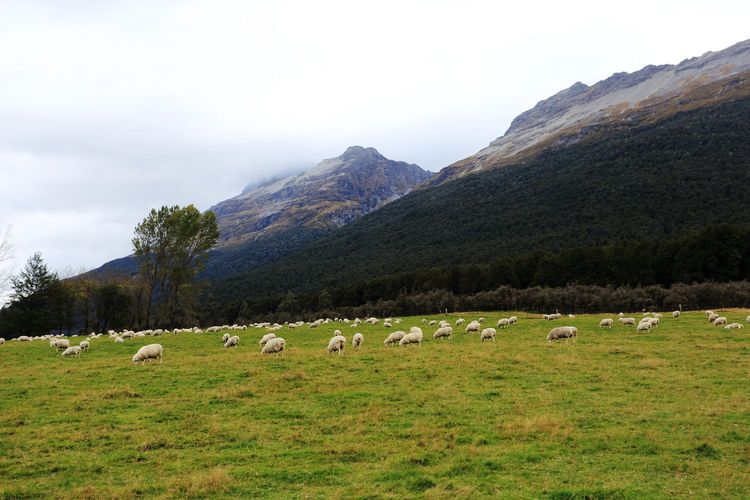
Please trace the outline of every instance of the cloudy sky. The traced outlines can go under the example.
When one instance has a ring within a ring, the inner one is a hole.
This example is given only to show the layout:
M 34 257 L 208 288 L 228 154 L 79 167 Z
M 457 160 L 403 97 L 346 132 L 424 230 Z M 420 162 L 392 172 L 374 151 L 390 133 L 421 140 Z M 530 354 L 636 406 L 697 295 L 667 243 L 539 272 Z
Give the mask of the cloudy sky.
M 750 1 L 511 2 L 487 1 L 168 1 L 0 0 L 0 227 L 12 226 L 17 266 L 38 249 L 54 269 L 91 268 L 129 252 L 133 227 L 152 206 L 193 203 L 201 209 L 239 193 L 245 184 L 338 155 L 349 145 L 374 146 L 387 156 L 437 170 L 480 149 L 505 131 L 513 117 L 542 99 L 578 81 L 592 84 L 618 71 L 634 71 L 647 64 L 673 63 L 750 38 Z

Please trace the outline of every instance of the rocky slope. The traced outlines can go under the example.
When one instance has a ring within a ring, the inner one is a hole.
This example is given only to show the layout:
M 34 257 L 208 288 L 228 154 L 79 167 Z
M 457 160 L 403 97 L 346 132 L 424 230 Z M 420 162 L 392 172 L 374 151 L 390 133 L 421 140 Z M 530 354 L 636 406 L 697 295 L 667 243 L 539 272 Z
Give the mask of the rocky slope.
M 252 241 L 294 228 L 301 228 L 325 231 L 339 227 L 408 193 L 417 185 L 429 179 L 432 174 L 413 164 L 390 160 L 381 155 L 376 149 L 354 146 L 347 149 L 341 156 L 324 160 L 313 168 L 303 173 L 262 184 L 211 208 L 216 213 L 221 235 L 219 248 L 224 248 Z
M 475 172 L 522 162 L 549 148 L 565 146 L 604 132 L 658 121 L 676 113 L 708 106 L 750 94 L 750 39 L 718 52 L 708 52 L 702 56 L 689 59 L 675 65 L 647 66 L 635 73 L 618 73 L 591 86 L 578 82 L 516 117 L 505 134 L 474 155 L 442 169 L 429 183 L 434 185 Z

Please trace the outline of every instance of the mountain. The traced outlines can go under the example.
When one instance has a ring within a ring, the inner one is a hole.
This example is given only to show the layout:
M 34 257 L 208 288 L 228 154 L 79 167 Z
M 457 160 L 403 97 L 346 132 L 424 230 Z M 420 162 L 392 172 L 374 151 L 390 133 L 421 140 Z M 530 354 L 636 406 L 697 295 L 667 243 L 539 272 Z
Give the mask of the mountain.
M 674 65 L 647 66 L 633 73 L 618 73 L 591 86 L 579 82 L 547 99 L 515 118 L 505 134 L 474 155 L 445 167 L 429 183 L 435 185 L 478 171 L 520 163 L 551 147 L 560 147 L 576 143 L 587 137 L 608 130 L 656 122 L 676 113 L 707 106 L 745 95 L 750 84 L 750 39 L 718 52 L 710 52 Z
M 208 259 L 202 277 L 213 280 L 243 272 L 295 250 L 346 224 L 403 196 L 434 175 L 416 165 L 388 159 L 371 147 L 351 146 L 339 157 L 324 160 L 314 167 L 302 173 L 274 179 L 257 185 L 248 185 L 240 195 L 221 202 L 210 208 L 216 215 L 220 233 L 220 240 Z M 108 262 L 93 273 L 113 272 L 131 274 L 137 271 L 135 259 L 131 256 Z
M 273 180 L 254 187 L 233 198 L 223 201 L 210 209 L 216 214 L 221 236 L 218 248 L 229 247 L 291 229 L 302 228 L 327 231 L 339 227 L 408 193 L 417 185 L 429 179 L 432 174 L 416 165 L 387 159 L 375 149 L 351 146 L 339 157 L 324 160 L 315 167 L 300 174 Z
M 750 227 L 750 128 L 750 88 L 745 74 L 734 76 L 734 85 L 722 84 L 723 93 L 699 104 L 686 98 L 692 105 L 638 122 L 614 122 L 561 147 L 549 147 L 503 168 L 486 168 L 417 190 L 286 256 L 216 285 L 213 290 L 225 300 L 281 293 L 286 290 L 309 292 L 408 271 L 435 267 L 482 263 L 503 257 L 527 255 L 542 250 L 556 252 L 579 247 L 617 244 L 621 246 L 662 238 L 673 239 L 725 223 Z M 529 113 L 516 124 L 534 121 Z M 743 61 L 747 51 L 738 52 Z

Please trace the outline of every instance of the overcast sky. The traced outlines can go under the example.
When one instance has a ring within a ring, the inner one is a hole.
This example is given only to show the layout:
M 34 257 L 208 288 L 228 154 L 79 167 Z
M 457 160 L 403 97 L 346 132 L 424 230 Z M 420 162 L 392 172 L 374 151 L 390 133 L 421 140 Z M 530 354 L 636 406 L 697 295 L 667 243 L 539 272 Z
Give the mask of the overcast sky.
M 574 82 L 594 83 L 618 71 L 634 71 L 647 64 L 673 63 L 750 38 L 750 1 L 507 2 L 493 1 L 156 1 L 0 1 L 0 227 L 12 225 L 17 266 L 38 249 L 54 269 L 93 267 L 129 253 L 133 227 L 153 206 L 193 203 L 201 209 L 239 193 L 245 184 L 341 154 L 350 145 L 374 146 L 387 156 L 437 170 L 476 151 L 504 133 L 513 117 Z

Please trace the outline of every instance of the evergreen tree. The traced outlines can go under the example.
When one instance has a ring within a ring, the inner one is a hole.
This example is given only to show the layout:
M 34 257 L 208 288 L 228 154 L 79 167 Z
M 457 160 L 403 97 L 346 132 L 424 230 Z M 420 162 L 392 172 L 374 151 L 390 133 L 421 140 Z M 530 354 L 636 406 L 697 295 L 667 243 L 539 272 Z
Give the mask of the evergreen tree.
M 56 303 L 65 297 L 66 291 L 62 288 L 57 273 L 50 272 L 40 253 L 38 252 L 29 258 L 23 270 L 16 276 L 11 279 L 13 291 L 10 298 L 11 320 L 16 331 L 27 335 L 46 334 L 54 327 L 59 326 L 61 313 Z

